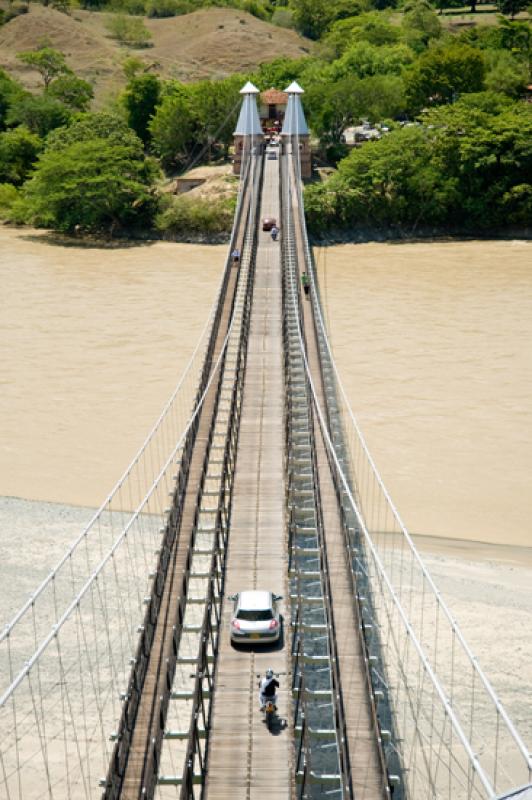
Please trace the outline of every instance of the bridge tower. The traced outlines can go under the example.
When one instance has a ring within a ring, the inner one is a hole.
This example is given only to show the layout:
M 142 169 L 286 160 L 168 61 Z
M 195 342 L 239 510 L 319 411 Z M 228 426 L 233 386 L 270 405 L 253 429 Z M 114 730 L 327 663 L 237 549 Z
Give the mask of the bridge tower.
M 238 175 L 240 174 L 244 154 L 256 147 L 262 147 L 263 139 L 263 133 L 257 108 L 256 97 L 260 92 L 249 80 L 239 92 L 243 96 L 243 100 L 238 121 L 234 134 L 234 151 L 233 174 Z
M 287 153 L 287 146 L 289 142 L 295 147 L 299 146 L 301 178 L 311 178 L 311 162 L 310 135 L 301 103 L 300 96 L 304 91 L 295 80 L 289 85 L 285 91 L 289 96 L 288 102 L 281 134 L 283 143 L 283 151 Z

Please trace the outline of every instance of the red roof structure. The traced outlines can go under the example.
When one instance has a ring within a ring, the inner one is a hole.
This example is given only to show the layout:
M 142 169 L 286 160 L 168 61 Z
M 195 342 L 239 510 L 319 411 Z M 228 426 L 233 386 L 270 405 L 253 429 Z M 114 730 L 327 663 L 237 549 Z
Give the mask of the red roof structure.
M 265 105 L 286 105 L 288 102 L 288 94 L 272 87 L 265 91 L 260 94 L 260 98 L 261 102 Z

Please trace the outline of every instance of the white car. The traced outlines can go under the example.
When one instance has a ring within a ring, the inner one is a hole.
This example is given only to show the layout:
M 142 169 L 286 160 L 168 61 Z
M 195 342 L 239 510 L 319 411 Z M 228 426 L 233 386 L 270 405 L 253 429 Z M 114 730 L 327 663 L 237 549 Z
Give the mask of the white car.
M 279 639 L 281 627 L 279 612 L 277 604 L 281 597 L 269 591 L 257 590 L 241 591 L 227 599 L 234 600 L 234 608 L 230 626 L 231 641 L 237 643 L 255 642 L 260 643 L 274 642 Z

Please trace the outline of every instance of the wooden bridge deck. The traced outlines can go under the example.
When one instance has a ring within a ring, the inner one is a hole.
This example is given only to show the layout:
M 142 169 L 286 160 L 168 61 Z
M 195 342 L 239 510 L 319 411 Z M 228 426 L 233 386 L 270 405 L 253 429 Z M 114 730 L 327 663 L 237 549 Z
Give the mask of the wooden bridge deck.
M 269 233 L 260 231 L 245 388 L 234 490 L 226 578 L 226 595 L 247 589 L 268 589 L 287 597 L 287 555 L 285 522 L 283 390 L 280 245 L 272 241 Z M 288 727 L 269 733 L 258 705 L 257 673 L 264 673 L 268 666 L 279 672 L 289 672 L 289 636 L 284 625 L 284 645 L 249 648 L 231 646 L 229 638 L 229 623 L 233 604 L 225 599 L 210 742 L 206 794 L 208 800 L 278 800 L 291 797 L 292 755 L 290 677 L 282 676 L 278 704 L 280 717 L 288 721 Z M 266 160 L 261 215 L 279 216 L 278 161 Z M 285 623 L 289 622 L 289 614 L 284 610 Z

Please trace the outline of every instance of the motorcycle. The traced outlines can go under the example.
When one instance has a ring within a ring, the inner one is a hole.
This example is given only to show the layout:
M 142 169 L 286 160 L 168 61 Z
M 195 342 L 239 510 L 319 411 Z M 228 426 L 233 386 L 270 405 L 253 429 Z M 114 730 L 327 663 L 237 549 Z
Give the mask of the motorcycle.
M 264 706 L 265 720 L 268 731 L 272 732 L 271 731 L 275 724 L 277 707 L 275 704 L 276 696 L 275 698 L 267 700 Z
M 266 725 L 270 732 L 277 726 L 277 695 L 269 696 L 264 696 L 259 693 L 259 698 L 261 705 L 261 712 L 264 712 Z M 261 688 L 261 675 L 257 673 L 257 677 L 259 681 L 258 685 L 260 691 Z M 278 677 L 282 674 L 287 674 L 283 672 L 284 673 L 274 673 L 275 677 Z

